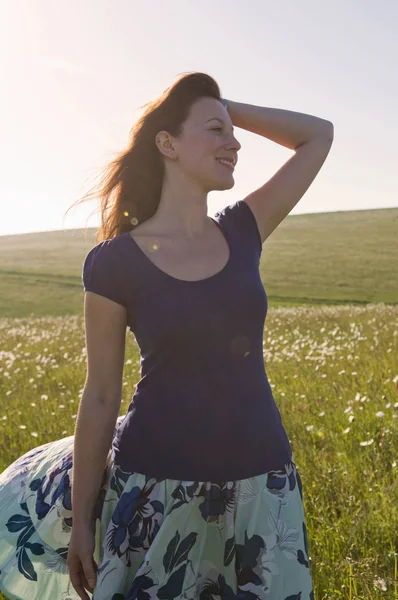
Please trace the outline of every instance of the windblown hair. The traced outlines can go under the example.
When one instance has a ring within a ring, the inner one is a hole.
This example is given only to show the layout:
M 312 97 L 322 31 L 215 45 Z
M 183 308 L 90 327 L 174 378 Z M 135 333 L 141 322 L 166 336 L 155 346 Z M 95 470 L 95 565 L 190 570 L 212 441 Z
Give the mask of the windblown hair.
M 95 234 L 95 243 L 112 238 L 121 233 L 131 231 L 134 227 L 151 217 L 157 210 L 160 200 L 165 168 L 163 156 L 157 147 L 155 140 L 158 131 L 165 130 L 175 137 L 181 136 L 183 123 L 187 118 L 192 104 L 201 97 L 212 97 L 221 101 L 220 88 L 214 79 L 205 73 L 193 72 L 181 76 L 156 99 L 147 103 L 140 107 L 145 109 L 130 131 L 130 139 L 127 149 L 123 150 L 104 168 L 98 184 L 68 208 L 65 214 L 74 206 L 94 197 L 100 198 L 100 207 L 96 210 L 101 212 L 101 223 Z

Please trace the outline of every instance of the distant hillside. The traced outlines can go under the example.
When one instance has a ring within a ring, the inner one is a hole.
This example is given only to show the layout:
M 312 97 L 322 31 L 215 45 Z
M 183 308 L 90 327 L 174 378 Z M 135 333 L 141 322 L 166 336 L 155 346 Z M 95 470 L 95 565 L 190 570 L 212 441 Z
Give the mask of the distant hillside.
M 264 243 L 260 268 L 270 307 L 281 305 L 384 302 L 398 304 L 398 208 L 388 209 L 353 211 L 288 216 Z M 95 228 L 0 236 L 0 316 L 12 316 L 81 314 L 83 307 L 83 290 L 81 280 L 81 273 L 84 256 L 95 244 Z

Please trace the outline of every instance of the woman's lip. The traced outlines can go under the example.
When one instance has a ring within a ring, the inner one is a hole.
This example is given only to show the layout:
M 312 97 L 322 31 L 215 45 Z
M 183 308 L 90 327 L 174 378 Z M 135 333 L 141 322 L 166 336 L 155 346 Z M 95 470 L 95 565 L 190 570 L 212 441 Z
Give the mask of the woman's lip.
M 219 160 L 215 159 L 217 163 L 218 163 L 222 166 L 224 166 L 230 169 L 230 170 L 234 170 L 234 166 L 233 165 L 229 165 L 224 163 L 221 163 Z

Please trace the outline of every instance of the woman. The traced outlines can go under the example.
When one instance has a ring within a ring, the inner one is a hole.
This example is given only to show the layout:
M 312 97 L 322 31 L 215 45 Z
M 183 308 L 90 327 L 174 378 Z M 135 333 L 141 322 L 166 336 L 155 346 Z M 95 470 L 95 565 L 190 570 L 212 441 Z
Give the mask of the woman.
M 96 243 L 84 259 L 85 319 L 88 370 L 74 435 L 35 448 L 11 464 L 0 478 L 0 588 L 7 597 L 45 600 L 87 598 L 92 592 L 94 600 L 252 598 L 279 600 L 313 598 L 301 481 L 287 436 L 264 369 L 262 346 L 267 297 L 258 272 L 263 242 L 298 202 L 325 161 L 334 136 L 331 122 L 304 114 L 222 100 L 218 84 L 205 73 L 191 73 L 181 76 L 159 99 L 149 104 L 133 129 L 129 147 L 110 164 L 100 187 L 102 220 Z M 241 146 L 235 135 L 234 125 L 268 138 L 296 152 L 270 181 L 243 199 L 229 205 L 211 218 L 207 216 L 207 193 L 234 187 L 233 171 Z M 127 325 L 134 334 L 141 353 L 141 377 L 125 417 L 119 417 Z

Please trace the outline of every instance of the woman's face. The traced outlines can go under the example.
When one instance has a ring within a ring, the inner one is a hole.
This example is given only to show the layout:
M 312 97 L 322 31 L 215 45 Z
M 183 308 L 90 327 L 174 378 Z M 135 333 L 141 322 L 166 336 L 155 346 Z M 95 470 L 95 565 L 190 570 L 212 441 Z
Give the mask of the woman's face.
M 200 184 L 205 191 L 230 189 L 234 186 L 233 169 L 220 163 L 216 158 L 223 158 L 232 159 L 234 165 L 237 160 L 237 153 L 242 146 L 234 135 L 233 127 L 230 115 L 222 103 L 211 97 L 201 97 L 191 107 L 190 113 L 183 125 L 183 131 L 179 138 L 169 137 L 175 154 L 169 154 L 175 166 L 177 165 L 183 176 Z

